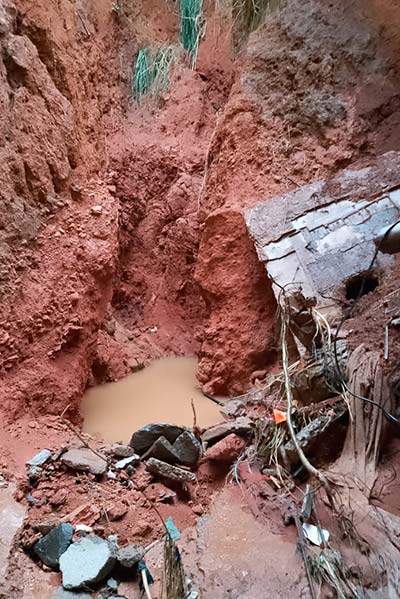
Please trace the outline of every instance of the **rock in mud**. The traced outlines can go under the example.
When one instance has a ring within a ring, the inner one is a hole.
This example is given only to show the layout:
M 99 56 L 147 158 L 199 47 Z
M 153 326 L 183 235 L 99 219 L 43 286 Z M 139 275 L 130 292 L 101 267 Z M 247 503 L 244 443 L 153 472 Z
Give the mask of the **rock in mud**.
M 174 463 L 178 460 L 174 450 L 173 446 L 163 435 L 156 440 L 146 453 L 145 458 L 149 458 L 152 457 L 168 463 Z
M 115 557 L 113 549 L 108 542 L 96 536 L 85 537 L 72 544 L 61 557 L 59 563 L 62 574 L 62 583 L 64 588 L 68 590 L 79 589 L 102 581 L 109 575 L 115 564 Z
M 132 544 L 118 549 L 116 558 L 118 563 L 125 568 L 131 568 L 144 558 L 145 552 L 144 548 L 140 545 Z
M 173 450 L 178 462 L 184 465 L 191 466 L 195 466 L 197 463 L 201 453 L 201 445 L 195 435 L 190 431 L 186 430 L 177 438 L 173 446 Z
M 73 525 L 65 523 L 54 528 L 45 536 L 35 543 L 33 548 L 34 552 L 44 564 L 52 568 L 58 568 L 60 558 L 70 545 L 72 541 L 73 531 Z
M 237 459 L 242 452 L 246 444 L 244 439 L 235 434 L 232 433 L 218 442 L 207 450 L 205 456 L 209 460 L 227 463 L 231 463 Z
M 123 469 L 127 466 L 129 465 L 134 466 L 138 465 L 140 462 L 140 457 L 136 454 L 129 456 L 123 459 L 122 459 L 115 463 L 115 468 L 118 469 Z
M 78 471 L 89 472 L 95 475 L 102 475 L 106 472 L 107 466 L 106 458 L 102 459 L 87 448 L 82 448 L 78 449 L 71 449 L 62 455 L 61 461 L 70 468 Z
M 149 472 L 162 478 L 169 481 L 180 483 L 185 483 L 192 482 L 196 481 L 196 476 L 191 472 L 182 468 L 175 466 L 169 464 L 161 461 L 154 458 L 150 458 L 146 464 L 146 468 Z
M 240 417 L 235 420 L 222 423 L 214 426 L 205 431 L 202 437 L 203 442 L 214 443 L 232 433 L 239 435 L 246 435 L 252 430 L 253 426 L 251 419 L 247 417 Z
M 130 446 L 140 455 L 147 451 L 159 437 L 163 436 L 172 444 L 175 442 L 179 435 L 183 433 L 185 429 L 176 425 L 166 424 L 156 424 L 149 424 L 135 432 L 132 436 L 130 443 Z
M 41 466 L 45 464 L 51 456 L 53 454 L 48 449 L 44 449 L 38 453 L 32 458 L 26 462 L 26 465 L 31 466 Z

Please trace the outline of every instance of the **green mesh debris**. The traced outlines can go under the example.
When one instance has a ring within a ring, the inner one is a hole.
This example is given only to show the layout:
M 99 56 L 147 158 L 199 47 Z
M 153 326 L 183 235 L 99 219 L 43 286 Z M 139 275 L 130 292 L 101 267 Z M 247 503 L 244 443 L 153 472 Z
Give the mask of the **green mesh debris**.
M 133 83 L 133 96 L 139 104 L 142 97 L 148 94 L 155 95 L 167 91 L 170 80 L 171 71 L 177 59 L 177 50 L 175 46 L 162 46 L 157 49 L 144 49 L 139 52 L 135 65 Z
M 147 94 L 149 90 L 151 81 L 150 80 L 148 62 L 148 53 L 147 48 L 139 51 L 135 66 L 133 86 L 133 94 L 136 100 L 139 102 L 141 97 Z
M 187 52 L 192 65 L 194 67 L 197 60 L 198 49 L 200 40 L 203 34 L 204 25 L 203 4 L 203 0 L 180 0 L 180 39 L 183 47 Z

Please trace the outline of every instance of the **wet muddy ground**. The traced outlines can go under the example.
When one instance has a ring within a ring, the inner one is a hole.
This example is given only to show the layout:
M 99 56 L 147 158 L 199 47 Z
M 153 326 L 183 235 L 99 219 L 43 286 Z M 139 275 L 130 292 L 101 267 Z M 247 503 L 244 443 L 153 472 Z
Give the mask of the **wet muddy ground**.
M 129 442 L 132 432 L 152 422 L 165 422 L 193 427 L 194 415 L 191 402 L 193 400 L 198 426 L 205 428 L 220 421 L 221 417 L 218 405 L 203 395 L 199 388 L 199 384 L 196 378 L 197 359 L 188 357 L 172 357 L 158 360 L 146 368 L 117 382 L 106 384 L 87 390 L 83 398 L 81 412 L 84 419 L 83 430 L 107 441 L 118 441 Z

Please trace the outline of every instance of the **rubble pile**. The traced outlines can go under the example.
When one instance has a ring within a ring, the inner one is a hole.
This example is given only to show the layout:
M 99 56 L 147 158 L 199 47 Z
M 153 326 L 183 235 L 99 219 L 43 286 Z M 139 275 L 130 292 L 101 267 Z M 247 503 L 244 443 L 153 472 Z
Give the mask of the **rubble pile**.
M 191 429 L 164 423 L 150 424 L 136 431 L 128 445 L 120 443 L 96 447 L 92 439 L 83 446 L 68 446 L 53 450 L 45 448 L 26 462 L 27 478 L 20 483 L 16 496 L 18 500 L 29 505 L 28 515 L 18 537 L 18 543 L 43 568 L 60 572 L 62 586 L 59 590 L 59 597 L 70 591 L 99 591 L 102 597 L 118 597 L 118 580 L 135 579 L 141 580 L 141 569 L 145 563 L 146 546 L 163 539 L 166 527 L 168 531 L 177 531 L 171 515 L 179 522 L 180 510 L 184 508 L 195 518 L 207 511 L 215 481 L 219 477 L 222 486 L 227 471 L 246 446 L 246 441 L 252 434 L 253 424 L 250 418 L 240 417 L 221 423 L 201 433 L 197 428 Z

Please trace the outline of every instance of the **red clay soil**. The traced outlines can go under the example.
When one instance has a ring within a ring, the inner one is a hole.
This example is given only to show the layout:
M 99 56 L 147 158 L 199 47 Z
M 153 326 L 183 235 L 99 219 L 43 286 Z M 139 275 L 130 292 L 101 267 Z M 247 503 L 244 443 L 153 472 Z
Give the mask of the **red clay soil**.
M 178 18 L 165 2 L 145 2 L 134 7 L 125 6 L 117 15 L 106 0 L 82 7 L 54 2 L 17 2 L 15 7 L 11 1 L 2 5 L 0 16 L 1 137 L 2 141 L 0 174 L 2 209 L 0 248 L 2 259 L 0 288 L 1 402 L 6 417 L 12 419 L 24 413 L 56 413 L 72 402 L 77 417 L 78 401 L 87 384 L 120 378 L 156 357 L 168 354 L 193 354 L 198 347 L 193 330 L 202 323 L 204 304 L 193 278 L 199 240 L 197 205 L 204 169 L 204 159 L 217 114 L 226 100 L 232 80 L 229 37 L 217 43 L 218 27 L 216 21 L 200 53 L 197 73 L 184 67 L 176 73 L 170 94 L 139 109 L 130 100 L 131 71 L 138 48 L 150 44 L 171 43 L 177 40 Z M 95 178 L 101 172 L 104 183 Z
M 230 52 L 230 37 L 212 14 L 196 72 L 183 67 L 176 72 L 167 95 L 138 109 L 130 100 L 130 75 L 137 48 L 156 43 L 176 41 L 178 19 L 165 3 L 149 2 L 114 13 L 106 0 L 81 8 L 52 1 L 45 3 L 28 1 L 4 4 L 1 14 L 1 157 L 0 178 L 2 195 L 0 311 L 1 375 L 0 398 L 8 418 L 15 418 L 24 411 L 57 413 L 71 401 L 75 408 L 86 384 L 119 378 L 160 355 L 199 353 L 199 378 L 207 392 L 231 395 L 247 390 L 256 374 L 269 368 L 275 352 L 275 305 L 271 289 L 245 231 L 242 212 L 258 200 L 329 175 L 346 165 L 399 146 L 400 119 L 398 79 L 399 11 L 393 2 L 338 2 L 333 6 L 296 0 L 270 16 L 250 38 L 241 71 L 234 72 Z M 91 208 L 101 205 L 100 215 Z

